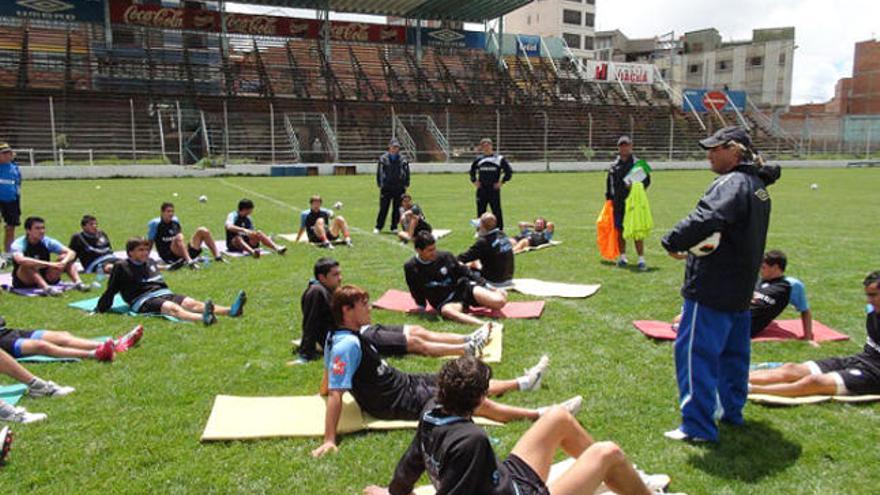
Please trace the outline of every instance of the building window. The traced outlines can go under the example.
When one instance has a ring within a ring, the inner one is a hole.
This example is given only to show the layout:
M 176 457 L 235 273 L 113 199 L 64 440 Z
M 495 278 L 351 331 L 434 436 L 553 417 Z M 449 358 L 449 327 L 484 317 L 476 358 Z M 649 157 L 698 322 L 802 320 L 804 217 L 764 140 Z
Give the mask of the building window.
M 688 67 L 688 72 L 691 74 L 696 74 L 700 72 L 701 65 L 699 64 L 690 64 Z
M 581 36 L 577 34 L 563 33 L 562 36 L 569 48 L 576 49 L 581 49 Z
M 593 27 L 595 23 L 595 14 L 589 13 L 585 13 L 584 16 L 584 25 L 589 27 Z
M 583 48 L 586 50 L 593 50 L 594 48 L 594 38 L 590 36 L 585 36 L 584 39 L 584 44 Z
M 667 75 L 667 69 L 663 68 L 665 69 L 660 69 L 660 72 L 661 78 L 666 79 Z
M 531 25 L 531 15 L 528 15 L 527 18 L 527 25 Z
M 732 69 L 732 65 L 731 61 L 727 60 L 721 60 L 716 63 L 717 71 L 721 72 L 726 71 L 728 71 Z
M 581 12 L 572 10 L 565 9 L 563 12 L 563 23 L 568 24 L 576 25 L 580 26 L 582 21 L 582 17 Z
M 586 3 L 590 5 L 595 5 L 595 0 L 586 0 Z
M 582 3 L 582 0 L 567 0 L 567 1 L 575 3 Z
M 749 63 L 750 67 L 761 67 L 763 64 L 763 57 L 758 56 L 756 57 L 752 57 L 749 59 Z
M 778 63 L 779 65 L 784 66 L 786 63 L 786 55 L 785 53 L 781 53 L 779 54 Z

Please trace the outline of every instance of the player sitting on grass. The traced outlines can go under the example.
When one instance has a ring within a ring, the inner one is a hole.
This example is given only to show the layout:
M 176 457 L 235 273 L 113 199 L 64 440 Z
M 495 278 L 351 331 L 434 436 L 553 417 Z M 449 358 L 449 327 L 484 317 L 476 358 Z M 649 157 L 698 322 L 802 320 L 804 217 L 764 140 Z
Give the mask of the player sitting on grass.
M 503 284 L 508 283 L 513 279 L 514 271 L 514 255 L 511 244 L 505 234 L 498 228 L 495 216 L 491 213 L 485 213 L 480 217 L 478 231 L 479 237 L 467 251 L 458 255 L 457 260 L 468 265 L 472 268 L 478 270 L 485 279 L 494 284 Z
M 118 261 L 114 254 L 109 238 L 105 232 L 98 229 L 98 223 L 96 217 L 89 215 L 84 215 L 81 220 L 81 231 L 72 235 L 69 244 L 69 248 L 74 251 L 83 268 L 85 273 L 110 274 L 114 263 Z
M 417 254 L 404 265 L 405 276 L 412 298 L 423 312 L 428 303 L 445 318 L 462 323 L 479 325 L 483 323 L 477 318 L 466 313 L 470 306 L 480 306 L 496 310 L 503 308 L 507 302 L 506 291 L 488 286 L 485 279 L 462 264 L 449 252 L 436 250 L 436 241 L 430 232 L 422 232 L 414 239 L 414 246 Z
M 402 243 L 406 243 L 415 238 L 418 233 L 425 231 L 431 233 L 433 228 L 426 220 L 426 218 L 421 208 L 418 204 L 412 204 L 410 208 L 403 213 L 401 220 L 402 229 L 398 233 L 398 237 Z
M 62 386 L 51 381 L 40 379 L 31 373 L 4 350 L 0 349 L 0 372 L 26 385 L 28 395 L 35 398 L 67 395 L 75 391 L 74 387 Z M 23 423 L 30 423 L 46 419 L 47 415 L 43 413 L 30 413 L 23 407 L 17 407 L 0 400 L 0 421 Z
M 198 269 L 199 265 L 196 259 L 201 255 L 203 245 L 207 246 L 215 260 L 219 262 L 224 262 L 222 257 L 209 230 L 204 227 L 197 228 L 188 244 L 182 232 L 182 227 L 178 219 L 175 215 L 175 206 L 169 202 L 164 202 L 160 208 L 160 217 L 153 218 L 148 224 L 147 238 L 151 248 L 155 245 L 157 252 L 162 260 L 170 265 L 170 268 L 175 269 L 186 266 L 192 269 Z
M 867 341 L 862 352 L 853 356 L 837 357 L 801 363 L 787 363 L 778 368 L 754 371 L 749 374 L 749 393 L 794 397 L 816 395 L 855 395 L 880 394 L 880 317 L 877 312 L 880 307 L 880 270 L 869 274 L 863 282 L 868 304 L 866 321 Z
M 652 494 L 619 446 L 611 442 L 595 442 L 570 411 L 562 407 L 553 407 L 539 418 L 518 441 L 507 458 L 499 464 L 488 434 L 471 419 L 482 407 L 491 388 L 491 368 L 474 357 L 463 357 L 444 364 L 437 376 L 436 396 L 428 402 L 420 415 L 417 431 L 409 447 L 400 460 L 388 488 L 369 486 L 363 492 L 368 495 L 409 495 L 425 471 L 438 495 L 456 494 L 567 495 L 593 494 L 603 482 L 616 494 Z M 575 463 L 551 483 L 547 485 L 551 465 L 558 449 L 576 459 Z
M 90 287 L 82 282 L 74 264 L 76 253 L 59 242 L 45 234 L 45 221 L 39 217 L 28 217 L 25 222 L 26 235 L 20 237 L 14 241 L 11 248 L 13 263 L 13 287 L 22 289 L 31 288 L 37 288 L 42 289 L 42 295 L 57 296 L 61 294 L 61 290 L 50 286 L 59 282 L 63 273 L 67 274 L 75 285 L 76 289 L 83 292 L 89 291 Z M 51 262 L 51 254 L 59 255 L 59 260 Z
M 425 406 L 435 395 L 437 390 L 437 376 L 433 374 L 408 374 L 388 365 L 381 357 L 375 346 L 361 335 L 360 329 L 370 324 L 370 306 L 367 292 L 355 286 L 345 285 L 334 291 L 331 308 L 339 328 L 329 333 L 324 348 L 324 376 L 321 386 L 321 395 L 328 395 L 325 420 L 325 431 L 323 444 L 311 452 L 313 456 L 318 457 L 337 449 L 337 426 L 342 410 L 342 397 L 345 392 L 350 392 L 362 410 L 375 418 L 393 420 L 417 420 Z M 538 364 L 516 379 L 491 381 L 486 395 L 495 396 L 514 390 L 530 391 L 538 389 L 550 361 L 543 355 Z M 530 409 L 507 406 L 484 398 L 474 413 L 501 422 L 523 419 L 537 420 L 548 408 Z M 563 405 L 571 411 L 578 411 L 583 399 L 578 395 Z
M 112 307 L 115 296 L 118 292 L 135 313 L 151 313 L 167 315 L 186 321 L 202 321 L 206 326 L 216 323 L 216 314 L 238 317 L 242 315 L 246 299 L 245 291 L 240 291 L 231 307 L 217 306 L 209 299 L 202 302 L 186 296 L 175 294 L 169 289 L 159 270 L 157 263 L 149 257 L 150 243 L 142 238 L 136 237 L 128 240 L 126 244 L 128 259 L 116 263 L 112 272 L 106 289 L 97 304 L 96 311 L 100 313 L 108 312 Z
M 401 203 L 398 211 L 399 223 L 400 230 L 406 231 L 409 224 L 404 222 L 404 216 L 406 212 L 410 210 L 414 203 L 410 194 L 406 193 L 401 196 Z M 392 232 L 397 231 L 397 226 L 393 226 Z
M 250 216 L 255 208 L 254 203 L 248 199 L 239 200 L 237 211 L 229 212 L 225 224 L 227 250 L 234 252 L 241 252 L 249 254 L 256 258 L 260 258 L 260 245 L 265 246 L 282 255 L 288 250 L 286 246 L 279 247 L 266 234 L 256 229 Z
M 754 338 L 759 334 L 790 304 L 795 307 L 800 314 L 804 333 L 804 339 L 816 348 L 819 344 L 813 341 L 812 324 L 812 314 L 807 301 L 805 290 L 800 280 L 783 276 L 787 265 L 787 258 L 783 252 L 776 250 L 765 252 L 760 269 L 760 279 L 756 284 L 750 304 L 751 326 L 751 337 Z M 677 330 L 681 318 L 680 314 L 673 320 L 673 329 Z
M 137 343 L 143 335 L 143 328 L 140 324 L 124 335 L 116 339 L 108 339 L 103 342 L 81 338 L 64 331 L 34 330 L 19 330 L 6 328 L 6 321 L 0 317 L 0 349 L 16 358 L 20 358 L 34 355 L 43 355 L 52 357 L 65 358 L 94 359 L 100 361 L 112 361 L 116 352 L 124 352 Z
M 518 226 L 520 230 L 520 234 L 509 240 L 513 245 L 514 254 L 520 253 L 528 249 L 547 244 L 551 241 L 554 233 L 555 225 L 551 222 L 547 222 L 544 217 L 537 217 L 533 223 L 523 222 L 519 222 Z
M 297 243 L 305 232 L 310 243 L 319 243 L 322 247 L 333 249 L 333 244 L 341 235 L 346 245 L 352 246 L 347 221 L 341 216 L 333 217 L 333 212 L 322 207 L 322 198 L 318 195 L 313 195 L 310 199 L 310 208 L 300 213 L 300 227 L 296 237 Z
M 472 355 L 479 353 L 491 338 L 491 330 L 479 329 L 467 335 L 451 333 L 432 332 L 419 325 L 388 325 L 374 324 L 360 329 L 361 335 L 376 347 L 380 354 L 388 356 L 403 356 L 407 354 L 418 354 L 427 356 Z M 315 279 L 311 280 L 308 287 L 301 297 L 301 305 L 303 317 L 303 335 L 295 364 L 303 364 L 318 357 L 317 343 L 326 341 L 326 334 L 335 329 L 336 325 L 331 313 L 331 298 L 333 291 L 342 284 L 342 272 L 337 260 L 330 258 L 321 258 L 315 263 L 314 270 Z

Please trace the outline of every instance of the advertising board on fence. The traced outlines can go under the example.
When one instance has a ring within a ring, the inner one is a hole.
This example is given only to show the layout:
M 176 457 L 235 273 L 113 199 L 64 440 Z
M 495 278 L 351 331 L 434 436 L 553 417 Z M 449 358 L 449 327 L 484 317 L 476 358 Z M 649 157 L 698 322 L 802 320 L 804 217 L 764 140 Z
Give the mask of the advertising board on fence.
M 110 5 L 111 21 L 116 24 L 141 26 L 164 29 L 205 31 L 215 33 L 222 32 L 220 12 L 209 10 L 134 4 L 129 0 L 113 0 Z M 226 32 L 230 33 L 261 36 L 272 36 L 316 39 L 320 36 L 322 24 L 319 20 L 275 16 L 229 13 L 225 15 Z M 406 40 L 406 29 L 402 26 L 392 26 L 368 23 L 332 21 L 330 25 L 330 36 L 332 40 L 341 41 L 371 42 L 391 44 L 404 44 Z
M 682 109 L 687 112 L 693 110 L 701 113 L 714 111 L 723 112 L 730 112 L 734 111 L 734 107 L 741 112 L 745 111 L 746 101 L 746 93 L 743 91 L 733 90 L 723 91 L 703 89 L 683 89 Z
M 625 63 L 598 61 L 591 60 L 587 62 L 587 80 L 601 82 L 648 85 L 654 84 L 654 66 L 650 64 Z
M 103 23 L 105 18 L 103 0 L 1 0 L 0 5 L 0 16 L 46 21 Z
M 445 28 L 433 29 L 431 28 L 427 29 L 423 28 L 421 31 L 421 42 L 423 46 L 442 48 L 459 48 L 484 49 L 486 42 L 486 38 L 485 33 L 481 32 Z M 407 31 L 407 40 L 409 44 L 415 44 L 416 36 L 416 28 L 409 28 Z
M 515 35 L 518 41 L 516 49 L 517 49 L 517 54 L 522 54 L 531 57 L 541 57 L 541 36 L 523 35 Z

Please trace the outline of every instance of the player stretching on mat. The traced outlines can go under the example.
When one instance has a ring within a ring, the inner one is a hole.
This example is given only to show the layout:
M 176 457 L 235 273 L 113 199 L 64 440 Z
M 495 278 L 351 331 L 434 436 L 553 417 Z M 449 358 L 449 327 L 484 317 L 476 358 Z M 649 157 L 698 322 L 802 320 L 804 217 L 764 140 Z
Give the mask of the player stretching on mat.
M 202 302 L 186 296 L 175 294 L 169 289 L 160 272 L 157 263 L 149 257 L 150 243 L 142 238 L 135 237 L 128 240 L 126 244 L 128 259 L 116 263 L 112 272 L 106 289 L 97 304 L 96 311 L 102 313 L 110 311 L 113 305 L 115 294 L 120 293 L 123 299 L 130 307 L 131 311 L 138 313 L 151 313 L 167 315 L 186 321 L 202 321 L 206 326 L 216 323 L 216 314 L 238 317 L 242 315 L 246 299 L 245 291 L 240 291 L 231 307 L 217 306 L 209 299 Z
M 160 217 L 155 218 L 148 223 L 147 239 L 151 248 L 155 245 L 157 252 L 162 260 L 170 265 L 170 268 L 175 269 L 186 266 L 192 269 L 198 269 L 199 265 L 195 260 L 201 253 L 203 245 L 207 246 L 215 260 L 219 262 L 225 262 L 221 255 L 209 230 L 204 227 L 198 227 L 187 245 L 179 219 L 174 215 L 175 211 L 174 204 L 165 201 L 160 208 Z
M 414 245 L 417 254 L 404 265 L 405 276 L 412 298 L 423 312 L 428 302 L 445 318 L 462 323 L 482 325 L 479 319 L 466 313 L 470 306 L 480 306 L 496 310 L 503 308 L 507 302 L 507 295 L 505 291 L 487 286 L 485 279 L 462 264 L 449 252 L 436 250 L 436 241 L 430 232 L 422 232 L 415 238 Z
M 880 317 L 877 312 L 880 307 L 880 270 L 869 274 L 863 282 L 868 304 L 866 321 L 867 341 L 862 352 L 853 356 L 835 357 L 802 363 L 787 363 L 779 368 L 754 371 L 749 374 L 749 392 L 754 393 L 793 397 L 813 395 L 852 395 L 880 394 Z
M 115 353 L 124 352 L 135 345 L 143 337 L 143 327 L 139 324 L 129 332 L 115 339 L 108 339 L 102 342 L 77 337 L 65 331 L 33 330 L 19 330 L 6 328 L 4 319 L 0 317 L 0 349 L 16 358 L 20 358 L 34 355 L 43 355 L 52 357 L 65 358 L 94 359 L 100 361 L 113 361 Z
M 234 252 L 242 252 L 251 255 L 255 258 L 260 258 L 260 245 L 265 246 L 282 255 L 288 250 L 286 246 L 278 247 L 266 234 L 256 229 L 250 216 L 255 208 L 254 203 L 248 199 L 241 199 L 238 204 L 237 211 L 231 212 L 227 217 L 225 225 L 227 250 Z
M 513 278 L 514 272 L 514 252 L 506 235 L 498 228 L 494 214 L 486 212 L 480 217 L 478 231 L 479 237 L 467 251 L 458 255 L 457 260 L 463 263 L 470 263 L 468 266 L 479 271 L 484 278 L 494 284 L 509 284 Z
M 322 198 L 318 195 L 313 195 L 310 199 L 310 209 L 301 212 L 300 219 L 300 227 L 296 237 L 296 243 L 306 232 L 309 242 L 319 244 L 323 247 L 330 249 L 334 248 L 332 243 L 342 236 L 346 245 L 352 248 L 348 225 L 345 219 L 341 216 L 333 217 L 333 212 L 322 207 Z
M 319 457 L 337 449 L 337 426 L 342 410 L 342 397 L 345 392 L 350 392 L 362 410 L 376 418 L 394 420 L 416 420 L 427 403 L 436 395 L 438 377 L 434 374 L 408 374 L 388 365 L 372 344 L 361 335 L 360 328 L 370 324 L 370 306 L 367 292 L 355 286 L 346 285 L 335 290 L 332 301 L 332 312 L 339 328 L 328 334 L 325 346 L 325 363 L 324 378 L 321 385 L 321 395 L 328 395 L 325 422 L 324 443 L 312 451 L 312 456 Z M 538 389 L 550 361 L 544 355 L 538 363 L 519 378 L 508 380 L 493 380 L 488 386 L 487 396 L 495 396 L 514 390 L 530 391 Z M 481 416 L 503 422 L 521 419 L 537 420 L 547 408 L 529 409 L 503 405 L 484 398 L 474 412 Z M 578 396 L 566 401 L 564 407 L 576 412 L 581 406 L 582 398 Z
M 510 239 L 510 241 L 513 245 L 513 250 L 514 254 L 518 254 L 528 249 L 550 243 L 554 234 L 555 226 L 552 222 L 547 222 L 544 217 L 537 217 L 533 223 L 523 222 L 519 222 L 518 226 L 520 230 L 520 234 Z
M 489 331 L 481 329 L 466 335 L 451 333 L 432 332 L 418 325 L 389 325 L 373 324 L 360 329 L 361 335 L 372 343 L 382 355 L 402 356 L 410 353 L 428 356 L 438 356 L 476 354 L 486 345 L 491 336 Z M 311 280 L 301 299 L 303 318 L 303 335 L 295 364 L 302 364 L 318 357 L 317 343 L 326 341 L 326 334 L 336 328 L 331 312 L 331 294 L 342 284 L 342 273 L 338 261 L 331 258 L 320 258 L 314 266 L 315 279 Z
M 105 232 L 98 229 L 98 223 L 96 217 L 87 214 L 81 218 L 81 231 L 72 235 L 68 247 L 75 252 L 82 266 L 85 273 L 109 274 L 112 270 L 113 264 L 118 261 L 114 254 L 109 238 Z
M 619 446 L 611 442 L 595 442 L 570 411 L 562 407 L 553 407 L 543 414 L 519 440 L 506 460 L 499 464 L 487 432 L 473 423 L 472 416 L 482 407 L 491 388 L 491 368 L 474 357 L 464 357 L 444 364 L 437 376 L 436 398 L 429 401 L 421 415 L 416 434 L 398 464 L 388 489 L 370 485 L 363 492 L 368 495 L 410 495 L 425 470 L 437 494 L 562 495 L 592 494 L 604 482 L 615 494 L 652 494 Z M 550 468 L 558 449 L 577 460 L 574 464 L 547 486 Z
M 90 287 L 82 282 L 74 264 L 76 253 L 56 240 L 45 235 L 45 221 L 39 217 L 28 217 L 25 222 L 26 235 L 18 238 L 13 243 L 11 248 L 13 263 L 13 288 L 37 288 L 42 289 L 42 295 L 57 296 L 61 294 L 61 290 L 50 286 L 59 282 L 63 273 L 67 274 L 75 285 L 76 289 L 83 292 L 89 291 Z M 57 262 L 50 261 L 51 253 L 60 256 Z

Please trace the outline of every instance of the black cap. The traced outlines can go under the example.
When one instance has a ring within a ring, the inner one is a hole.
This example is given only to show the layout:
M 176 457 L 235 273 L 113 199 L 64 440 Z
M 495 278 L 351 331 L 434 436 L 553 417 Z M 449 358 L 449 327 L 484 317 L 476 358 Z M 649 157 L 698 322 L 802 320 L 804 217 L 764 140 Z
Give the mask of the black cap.
M 389 142 L 389 147 L 401 147 L 400 141 L 396 138 L 392 138 Z
M 619 146 L 623 144 L 632 144 L 632 141 L 630 137 L 626 135 L 621 135 L 617 141 L 617 146 Z
M 735 142 L 743 145 L 747 147 L 751 146 L 751 139 L 747 131 L 741 127 L 737 126 L 729 126 L 718 130 L 711 136 L 705 139 L 699 141 L 699 146 L 706 150 L 727 144 L 731 142 Z
M 421 215 L 422 213 L 422 211 L 419 205 L 417 204 L 413 204 L 410 209 L 411 212 L 415 215 Z

